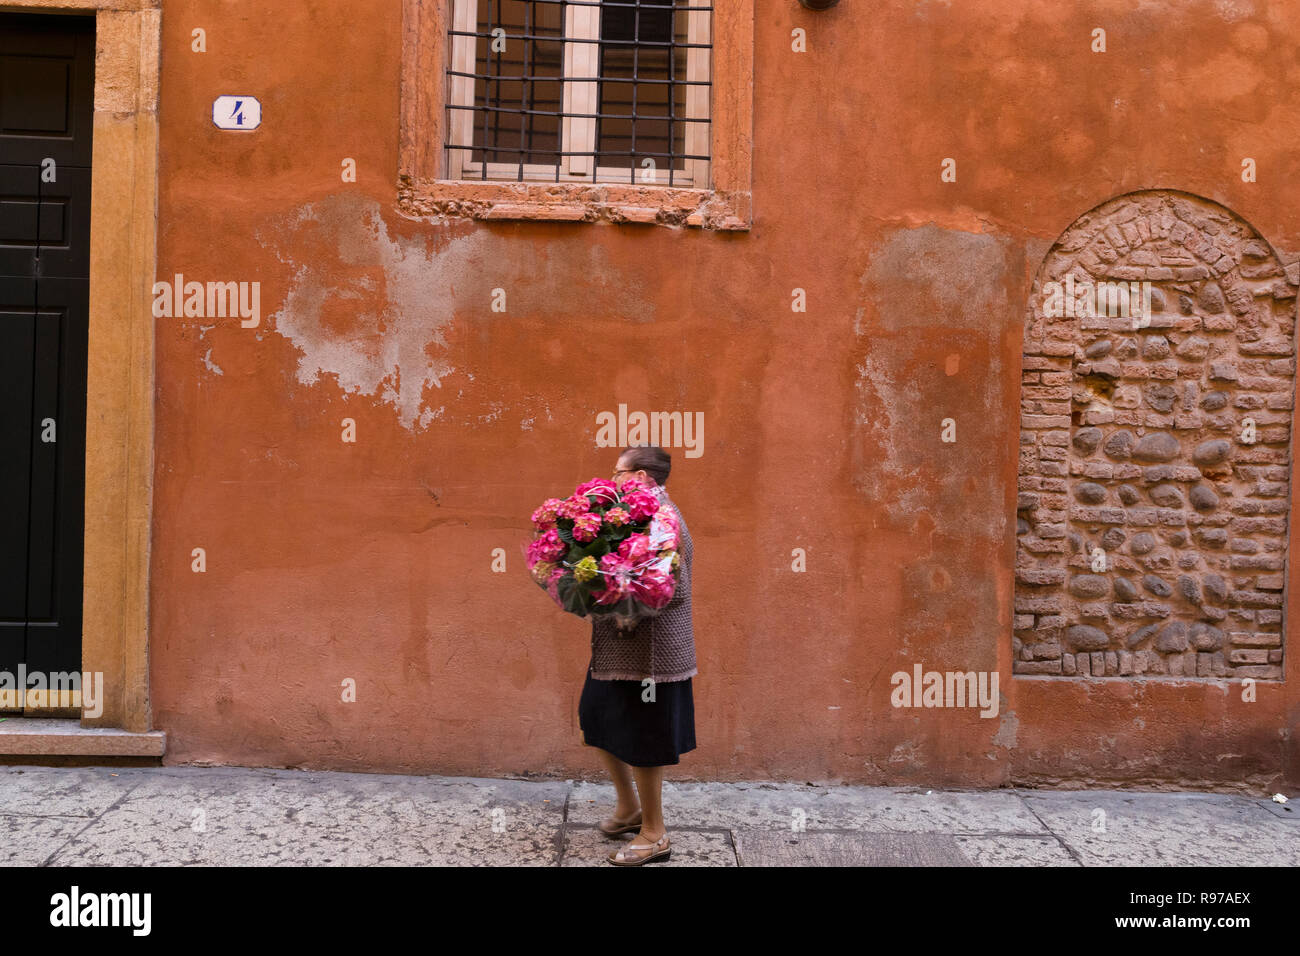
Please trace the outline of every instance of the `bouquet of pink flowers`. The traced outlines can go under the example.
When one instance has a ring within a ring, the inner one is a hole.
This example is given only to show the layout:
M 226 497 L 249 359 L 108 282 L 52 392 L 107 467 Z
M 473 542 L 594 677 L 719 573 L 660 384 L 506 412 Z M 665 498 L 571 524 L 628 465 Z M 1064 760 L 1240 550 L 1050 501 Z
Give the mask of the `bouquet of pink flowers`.
M 672 509 L 661 505 L 655 493 L 635 478 L 628 479 L 620 489 L 613 481 L 598 478 L 579 484 L 570 498 L 549 498 L 530 516 L 537 533 L 527 547 L 527 566 L 533 578 L 561 608 L 579 616 L 613 614 L 621 627 L 630 627 L 642 618 L 658 613 L 672 599 L 677 583 L 680 536 L 678 521 Z

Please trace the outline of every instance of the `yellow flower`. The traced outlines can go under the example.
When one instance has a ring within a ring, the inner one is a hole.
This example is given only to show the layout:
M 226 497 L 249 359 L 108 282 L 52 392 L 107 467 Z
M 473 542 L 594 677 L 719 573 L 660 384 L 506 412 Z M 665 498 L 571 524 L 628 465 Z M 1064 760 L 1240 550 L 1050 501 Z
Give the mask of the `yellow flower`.
M 595 558 L 588 556 L 582 559 L 574 565 L 573 570 L 575 579 L 580 582 L 585 582 L 597 577 L 597 564 Z

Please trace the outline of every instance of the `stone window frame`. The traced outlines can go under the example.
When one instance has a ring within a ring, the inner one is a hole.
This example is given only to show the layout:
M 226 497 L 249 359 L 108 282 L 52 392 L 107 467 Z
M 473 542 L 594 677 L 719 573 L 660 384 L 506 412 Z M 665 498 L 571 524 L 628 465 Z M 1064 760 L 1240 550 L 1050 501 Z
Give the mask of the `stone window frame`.
M 87 391 L 88 424 L 85 451 L 82 670 L 103 674 L 103 710 L 97 717 L 83 715 L 78 693 L 71 708 L 52 708 L 48 716 L 79 718 L 80 728 L 66 728 L 61 721 L 14 719 L 3 725 L 3 744 L 6 754 L 159 757 L 165 752 L 166 733 L 153 729 L 149 676 L 149 597 L 154 453 L 154 321 L 150 307 L 157 257 L 158 160 L 158 104 L 161 40 L 161 0 L 5 0 L 4 12 L 94 15 L 96 22 L 92 156 Z
M 449 74 L 448 139 L 445 162 L 448 180 L 606 183 L 660 185 L 708 188 L 708 159 L 684 159 L 682 168 L 648 170 L 597 165 L 593 173 L 589 155 L 559 155 L 556 163 L 488 162 L 485 176 L 482 162 L 468 159 L 470 150 L 456 147 L 472 146 L 478 120 L 471 110 L 475 105 L 475 83 L 469 77 Z M 578 82 L 568 77 L 597 75 L 604 0 L 582 0 L 564 8 L 562 85 L 563 109 L 559 138 L 561 152 L 594 153 L 598 148 L 596 119 L 563 115 L 572 112 L 597 112 L 598 94 L 596 82 Z M 712 22 L 709 0 L 687 0 L 691 9 L 673 11 L 687 14 L 686 80 L 693 84 L 685 88 L 684 151 L 687 155 L 709 155 L 709 87 L 698 84 L 709 82 Z M 476 31 L 481 3 L 491 4 L 492 0 L 452 0 L 454 34 L 450 36 L 450 64 L 462 72 L 476 72 L 475 38 L 462 35 Z
M 707 187 L 603 182 L 544 182 L 447 179 L 447 68 L 451 52 L 448 31 L 456 0 L 404 0 L 397 211 L 410 218 L 466 218 L 478 220 L 600 221 L 697 227 L 708 230 L 745 231 L 752 226 L 753 0 L 713 0 L 712 28 L 709 183 Z

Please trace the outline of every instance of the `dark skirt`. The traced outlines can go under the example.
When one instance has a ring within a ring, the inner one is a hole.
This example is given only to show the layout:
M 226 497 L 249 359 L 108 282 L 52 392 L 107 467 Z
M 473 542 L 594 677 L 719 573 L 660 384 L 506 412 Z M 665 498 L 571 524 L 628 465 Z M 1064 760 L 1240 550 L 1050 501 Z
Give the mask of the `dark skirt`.
M 696 748 L 692 679 L 654 684 L 654 702 L 642 701 L 643 682 L 631 680 L 599 680 L 592 678 L 590 664 L 579 703 L 579 721 L 584 744 L 604 749 L 631 766 L 646 767 L 679 764 L 681 755 Z

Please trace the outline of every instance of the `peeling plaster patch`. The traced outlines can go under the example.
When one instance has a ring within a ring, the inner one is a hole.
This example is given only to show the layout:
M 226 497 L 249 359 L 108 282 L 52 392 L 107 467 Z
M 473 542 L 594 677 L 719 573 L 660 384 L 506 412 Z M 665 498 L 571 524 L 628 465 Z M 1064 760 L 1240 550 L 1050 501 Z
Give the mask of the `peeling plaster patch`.
M 874 300 L 878 329 L 888 331 L 941 328 L 983 329 L 999 326 L 1009 313 L 1006 283 L 1009 272 L 1008 242 L 994 235 L 946 229 L 928 223 L 917 228 L 897 230 L 874 254 L 860 284 L 865 297 Z
M 274 332 L 287 338 L 300 352 L 296 381 L 311 386 L 333 375 L 345 394 L 361 394 L 393 406 L 403 427 L 412 431 L 444 416 L 445 405 L 432 410 L 424 404 L 423 393 L 457 371 L 445 357 L 450 347 L 444 334 L 453 320 L 455 303 L 483 303 L 474 313 L 484 312 L 494 286 L 507 287 L 509 315 L 524 315 L 532 302 L 556 307 L 572 295 L 566 286 L 575 270 L 618 288 L 620 312 L 637 322 L 654 320 L 654 298 L 640 276 L 628 276 L 611 264 L 603 247 L 581 240 L 561 254 L 552 246 L 505 239 L 486 229 L 459 236 L 446 232 L 392 236 L 377 201 L 346 190 L 283 215 L 255 233 L 256 240 L 290 268 L 292 277 L 282 307 L 271 315 Z M 508 406 L 492 402 L 490 415 L 477 421 L 498 421 Z M 506 243 L 510 249 L 508 265 L 501 264 Z M 476 378 L 468 369 L 459 371 L 472 382 Z
M 904 764 L 910 767 L 924 767 L 926 763 L 921 746 L 917 742 L 908 741 L 897 744 L 892 748 L 888 760 L 889 764 Z
M 916 514 L 926 509 L 931 497 L 923 478 L 924 470 L 933 466 L 930 457 L 919 454 L 909 454 L 911 447 L 897 441 L 908 429 L 894 427 L 898 422 L 923 421 L 931 404 L 914 378 L 904 378 L 901 383 L 895 383 L 891 366 L 868 355 L 857 367 L 857 407 L 853 423 L 865 432 L 859 440 L 879 450 L 866 470 L 855 468 L 854 483 L 867 497 L 878 501 L 887 497 L 907 514 Z
M 204 355 L 203 360 L 206 369 L 218 375 L 224 375 L 224 371 L 210 360 L 212 350 L 211 346 Z M 199 341 L 203 340 L 207 331 L 217 327 L 215 323 L 207 325 L 199 325 Z
M 895 230 L 875 251 L 860 278 L 861 303 L 854 326 L 867 350 L 857 364 L 856 396 L 853 423 L 859 431 L 853 467 L 855 487 L 872 501 L 886 505 L 902 520 L 932 508 L 935 497 L 934 442 L 916 431 L 924 423 L 937 437 L 941 416 L 936 416 L 935 396 L 926 391 L 927 377 L 917 369 L 917 346 L 933 340 L 934 360 L 954 380 L 961 367 L 979 368 L 983 357 L 988 369 L 977 388 L 966 392 L 988 411 L 998 407 L 1004 329 L 1021 318 L 1008 290 L 1013 258 L 1008 241 L 996 235 L 947 229 L 931 224 Z M 956 497 L 966 492 L 947 479 L 939 478 L 941 492 Z M 957 344 L 968 346 L 966 355 L 950 351 Z M 948 332 L 953 340 L 939 346 L 936 340 Z
M 1014 711 L 1008 711 L 1003 714 L 999 722 L 999 729 L 992 739 L 994 746 L 1015 750 L 1017 744 L 1019 720 Z
M 223 370 L 209 360 L 213 349 L 209 348 L 203 358 L 205 366 L 208 370 L 218 375 L 224 375 Z
M 1255 16 L 1255 4 L 1246 0 L 1216 0 L 1215 5 L 1216 10 L 1220 17 L 1229 22 L 1233 22 L 1246 18 Z
M 309 251 L 301 263 L 279 256 L 296 267 L 282 308 L 272 315 L 275 331 L 289 339 L 301 351 L 296 376 L 300 383 L 310 385 L 333 373 L 344 392 L 372 395 L 396 408 L 401 425 L 410 430 L 421 416 L 423 388 L 429 384 L 436 386 L 455 369 L 442 358 L 430 358 L 427 351 L 431 341 L 443 350 L 448 346 L 441 332 L 451 319 L 448 265 L 391 238 L 376 202 L 344 195 L 313 203 L 274 223 L 270 239 L 257 235 L 262 245 L 299 255 L 301 250 Z M 385 285 L 380 311 L 356 310 L 347 321 L 336 321 L 338 300 L 374 301 L 379 278 Z

